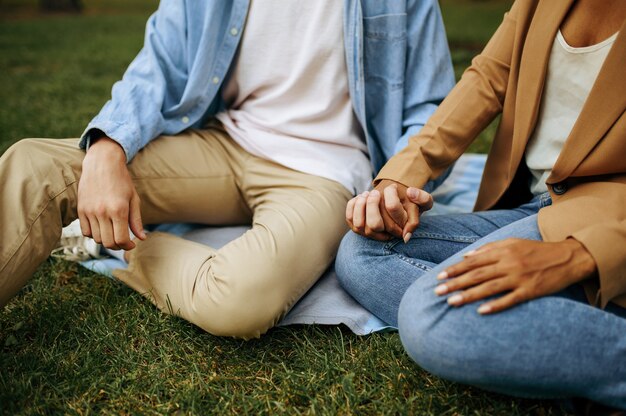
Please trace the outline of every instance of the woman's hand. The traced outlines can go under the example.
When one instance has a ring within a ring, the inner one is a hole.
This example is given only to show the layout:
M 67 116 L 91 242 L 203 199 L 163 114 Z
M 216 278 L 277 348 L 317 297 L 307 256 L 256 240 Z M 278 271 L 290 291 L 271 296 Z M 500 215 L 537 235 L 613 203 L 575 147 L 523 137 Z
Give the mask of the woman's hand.
M 406 243 L 419 224 L 419 217 L 421 213 L 430 209 L 433 204 L 432 196 L 427 192 L 414 188 L 408 188 L 401 184 L 387 180 L 382 180 L 375 189 L 370 192 L 366 192 L 351 199 L 346 206 L 346 220 L 351 229 L 358 234 L 381 241 L 386 241 L 394 237 L 403 239 Z
M 448 298 L 448 303 L 456 307 L 506 292 L 503 296 L 482 304 L 478 309 L 478 313 L 485 314 L 499 312 L 526 301 L 558 292 L 593 275 L 598 270 L 595 261 L 581 243 L 574 239 L 553 243 L 516 239 L 510 239 L 488 244 L 475 251 L 466 253 L 464 260 L 446 269 L 437 276 L 448 281 L 437 286 L 434 292 L 440 296 L 459 291 Z

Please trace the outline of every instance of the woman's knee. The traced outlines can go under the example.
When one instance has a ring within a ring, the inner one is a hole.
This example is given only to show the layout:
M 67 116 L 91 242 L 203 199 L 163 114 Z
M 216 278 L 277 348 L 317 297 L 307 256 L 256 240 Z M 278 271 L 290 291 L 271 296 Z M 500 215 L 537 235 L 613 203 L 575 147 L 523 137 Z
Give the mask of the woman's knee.
M 427 274 L 417 281 L 407 292 L 402 300 L 399 311 L 399 330 L 402 342 L 408 354 L 419 366 L 432 373 L 443 378 L 468 384 L 480 385 L 484 384 L 484 378 L 489 375 L 484 371 L 490 367 L 489 358 L 497 361 L 490 344 L 480 335 L 483 331 L 476 327 L 481 324 L 488 325 L 487 321 L 480 322 L 473 317 L 477 314 L 472 305 L 457 308 L 448 305 L 445 299 L 435 295 L 431 287 L 425 287 L 420 280 L 429 278 Z

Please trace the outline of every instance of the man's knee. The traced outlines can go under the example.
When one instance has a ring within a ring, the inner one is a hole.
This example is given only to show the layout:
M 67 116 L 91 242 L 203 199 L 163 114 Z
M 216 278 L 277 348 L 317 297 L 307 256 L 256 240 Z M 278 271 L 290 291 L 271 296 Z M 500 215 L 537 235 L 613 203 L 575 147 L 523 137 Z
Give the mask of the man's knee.
M 276 282 L 276 275 L 281 270 L 254 270 L 250 268 L 244 270 L 240 267 L 218 272 L 210 271 L 203 288 L 195 287 L 192 302 L 191 314 L 185 318 L 213 335 L 247 339 L 258 338 L 278 323 L 296 301 L 302 293 L 290 293 L 287 288 L 272 282 Z
M 44 185 L 62 175 L 63 182 L 67 183 L 75 180 L 74 174 L 64 161 L 58 159 L 54 153 L 55 146 L 57 141 L 49 139 L 23 139 L 12 145 L 2 156 L 3 165 L 6 163 L 11 175 L 8 179 L 30 179 L 37 178 L 40 185 Z
M 188 317 L 189 321 L 213 335 L 227 337 L 232 337 L 247 340 L 257 338 L 264 334 L 278 323 L 282 315 L 278 313 L 270 306 L 266 307 L 262 307 L 256 302 L 241 302 L 241 299 L 233 297 L 228 299 L 216 308 L 210 308 L 215 312 L 211 315 L 207 316 L 203 315 L 205 314 Z
M 38 153 L 38 149 L 40 141 L 36 139 L 23 139 L 11 145 L 2 157 L 3 160 L 8 161 L 17 165 L 24 165 L 25 167 L 31 164 L 33 159 L 33 155 Z

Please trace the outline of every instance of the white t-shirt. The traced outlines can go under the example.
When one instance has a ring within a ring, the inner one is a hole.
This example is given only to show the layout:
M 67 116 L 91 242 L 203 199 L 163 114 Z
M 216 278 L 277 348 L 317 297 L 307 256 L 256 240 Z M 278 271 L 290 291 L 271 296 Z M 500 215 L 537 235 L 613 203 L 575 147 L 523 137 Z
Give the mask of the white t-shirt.
M 559 30 L 552 48 L 540 111 L 538 117 L 538 122 L 526 149 L 525 158 L 527 165 L 532 173 L 531 192 L 536 195 L 547 191 L 546 181 L 581 111 L 602 66 L 617 36 L 617 33 L 608 39 L 598 44 L 587 47 L 574 48 L 567 44 L 563 36 Z
M 362 192 L 370 186 L 372 174 L 363 132 L 354 114 L 349 94 L 343 35 L 343 1 L 252 0 L 238 55 L 222 93 L 228 109 L 216 115 L 232 138 L 248 152 L 296 170 L 337 181 L 354 193 Z

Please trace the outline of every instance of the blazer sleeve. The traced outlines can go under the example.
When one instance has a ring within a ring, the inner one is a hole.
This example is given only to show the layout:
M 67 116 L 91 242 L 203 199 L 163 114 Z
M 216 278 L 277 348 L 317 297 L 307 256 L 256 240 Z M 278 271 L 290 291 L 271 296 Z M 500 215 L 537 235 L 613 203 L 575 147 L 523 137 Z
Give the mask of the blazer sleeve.
M 480 55 L 474 58 L 471 65 L 465 72 L 460 80 L 419 133 L 410 138 L 407 147 L 390 159 L 380 172 L 375 180 L 375 184 L 384 179 L 390 179 L 408 186 L 423 187 L 428 181 L 436 178 L 461 155 L 478 135 L 502 110 L 508 82 L 516 31 L 516 22 L 520 1 L 518 0 L 504 17 L 503 21 Z
M 626 300 L 626 220 L 596 224 L 571 234 L 573 238 L 579 241 L 589 252 L 594 259 L 598 267 L 599 287 L 595 303 L 603 309 L 611 301 L 621 298 L 622 302 Z
M 127 161 L 131 160 L 141 148 L 164 131 L 164 121 L 163 108 L 170 102 L 177 102 L 184 91 L 187 75 L 185 2 L 178 0 L 161 0 L 158 10 L 149 18 L 146 28 L 144 46 L 125 72 L 123 79 L 114 84 L 111 98 L 103 107 L 97 116 L 90 122 L 81 138 L 80 147 L 86 149 L 93 135 L 102 132 L 120 144 L 126 153 Z

